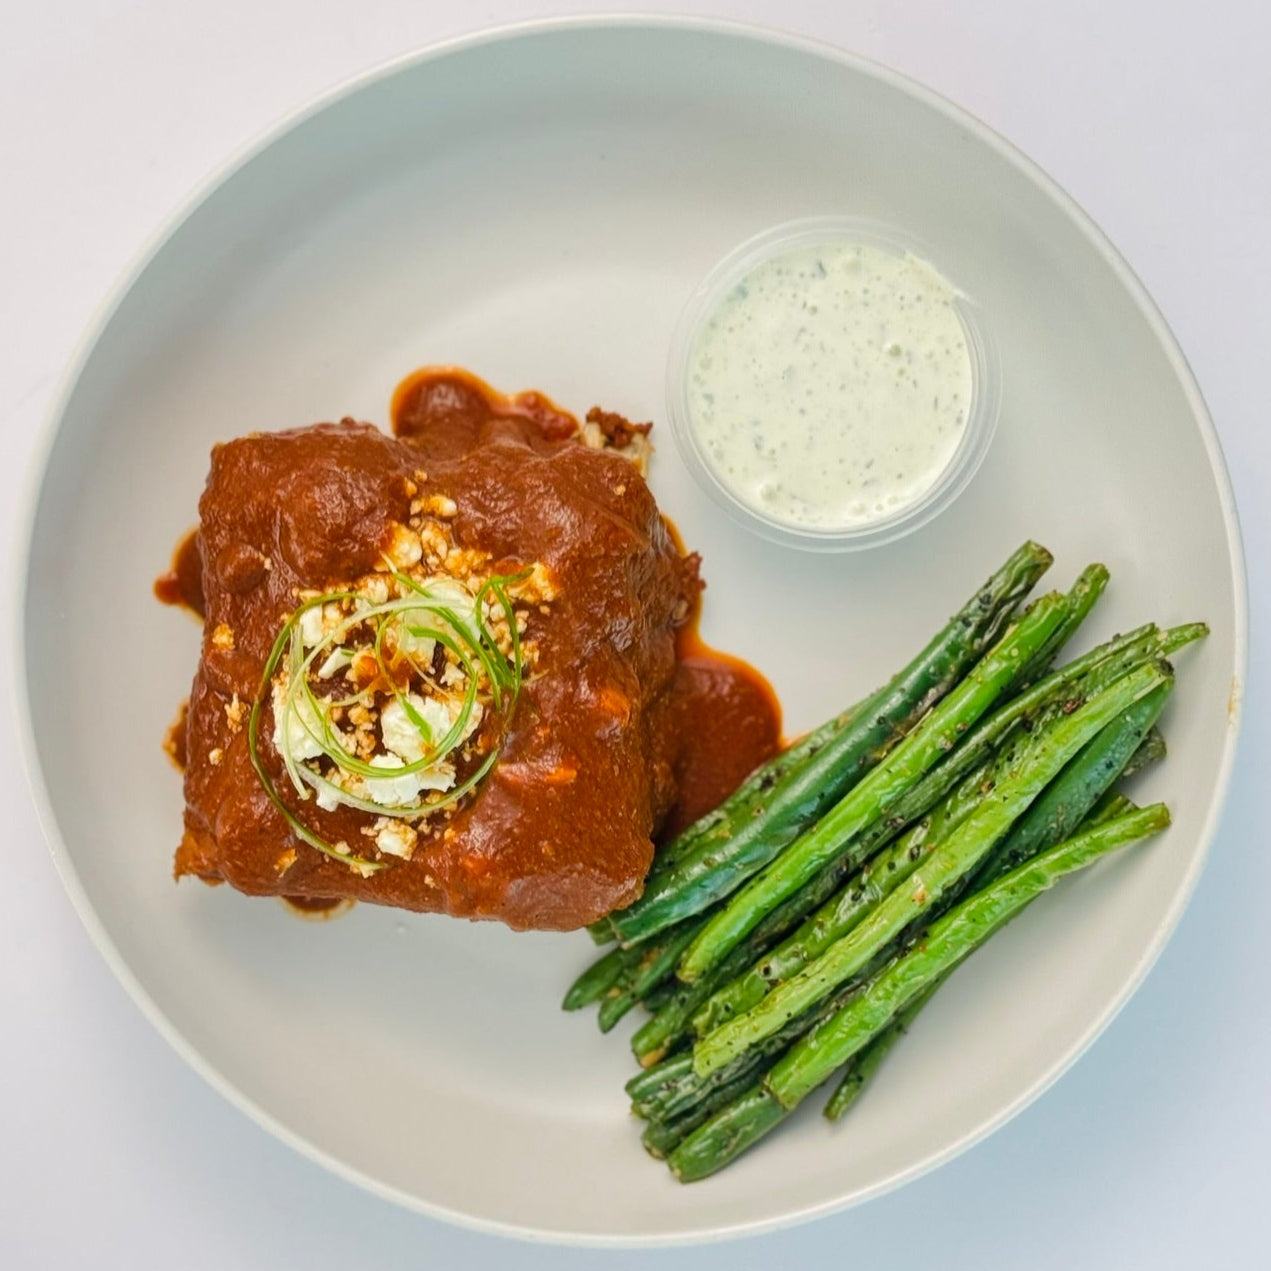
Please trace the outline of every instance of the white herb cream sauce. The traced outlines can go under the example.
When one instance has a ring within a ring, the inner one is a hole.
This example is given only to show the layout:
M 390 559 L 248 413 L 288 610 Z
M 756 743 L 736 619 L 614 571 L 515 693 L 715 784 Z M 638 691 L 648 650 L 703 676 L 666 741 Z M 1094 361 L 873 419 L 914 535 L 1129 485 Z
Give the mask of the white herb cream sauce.
M 867 244 L 837 243 L 793 249 L 759 264 L 725 295 L 703 324 L 690 355 L 687 390 L 689 414 L 705 456 L 725 486 L 743 503 L 771 520 L 800 528 L 827 530 L 861 527 L 892 516 L 922 498 L 949 465 L 965 432 L 974 375 L 966 335 L 956 310 L 957 292 L 929 263 Z

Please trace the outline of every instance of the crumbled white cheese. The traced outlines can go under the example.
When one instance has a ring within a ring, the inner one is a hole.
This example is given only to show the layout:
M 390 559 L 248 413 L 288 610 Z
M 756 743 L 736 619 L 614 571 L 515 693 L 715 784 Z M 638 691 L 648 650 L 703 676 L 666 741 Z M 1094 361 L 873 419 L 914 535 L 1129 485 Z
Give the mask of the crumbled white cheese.
M 422 549 L 428 559 L 430 566 L 446 566 L 449 572 L 454 573 L 447 564 L 451 555 L 453 546 L 446 527 L 438 521 L 423 521 L 419 527 L 419 537 Z
M 513 598 L 531 603 L 550 601 L 556 598 L 558 591 L 558 586 L 552 571 L 541 562 L 535 562 L 525 577 L 509 585 L 508 592 Z
M 426 511 L 445 520 L 457 516 L 458 508 L 454 500 L 443 494 L 438 493 L 428 496 L 421 504 L 421 511 Z
M 318 807 L 325 811 L 332 812 L 342 805 L 343 801 L 340 795 L 340 791 L 343 787 L 342 773 L 337 770 L 328 779 L 336 789 L 326 785 L 317 786 L 315 800 Z
M 419 837 L 415 830 L 403 821 L 389 818 L 381 818 L 377 825 L 375 841 L 380 852 L 408 860 L 412 857 Z
M 406 699 L 412 709 L 423 721 L 428 731 L 427 737 L 423 737 L 400 700 L 395 698 L 387 703 L 380 712 L 381 737 L 385 748 L 405 763 L 415 762 L 423 757 L 425 746 L 435 744 L 453 725 L 453 717 L 442 703 L 432 698 L 425 699 L 414 693 L 407 693 Z
M 307 648 L 315 646 L 323 640 L 325 634 L 323 614 L 323 607 L 315 605 L 305 610 L 300 616 L 298 625 L 300 631 L 302 644 Z
M 405 525 L 393 524 L 390 533 L 390 541 L 385 553 L 396 567 L 404 569 L 414 566 L 422 559 L 423 551 L 419 535 Z
M 396 698 L 384 705 L 380 713 L 381 735 L 384 747 L 395 755 L 405 764 L 422 758 L 424 740 L 408 715 L 405 705 Z M 425 704 L 422 698 L 413 693 L 407 693 L 406 699 L 410 706 L 421 715 Z
M 404 807 L 414 803 L 422 791 L 429 790 L 445 791 L 453 785 L 455 776 L 453 766 L 447 763 L 441 763 L 420 771 L 382 778 L 368 778 L 364 780 L 368 799 L 385 807 Z M 384 769 L 396 769 L 402 766 L 397 758 L 386 755 L 374 755 L 369 762 L 372 767 Z
M 286 747 L 295 761 L 317 758 L 323 754 L 322 746 L 313 734 L 322 735 L 322 722 L 306 697 L 300 695 L 288 709 L 285 686 L 276 682 L 272 693 L 275 723 L 273 738 L 275 747 L 281 754 L 284 749 L 283 722 L 286 724 Z

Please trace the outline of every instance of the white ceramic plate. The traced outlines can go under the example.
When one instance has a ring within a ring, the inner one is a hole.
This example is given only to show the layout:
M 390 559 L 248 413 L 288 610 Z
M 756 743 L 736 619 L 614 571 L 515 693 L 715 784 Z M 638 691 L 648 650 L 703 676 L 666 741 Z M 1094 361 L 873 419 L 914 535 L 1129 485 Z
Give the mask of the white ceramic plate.
M 108 960 L 150 1018 L 203 1075 L 265 1127 L 354 1181 L 429 1213 L 475 1226 L 559 1240 L 658 1244 L 769 1228 L 870 1197 L 946 1159 L 1007 1119 L 1054 1080 L 1125 1002 L 1175 925 L 1216 825 L 1233 753 L 1245 643 L 1243 576 L 1233 502 L 1212 427 L 1179 351 L 1139 284 L 1090 223 L 1044 176 L 986 129 L 925 90 L 853 57 L 801 41 L 712 24 L 654 21 L 558 22 L 450 44 L 362 79 L 291 122 L 207 189 L 129 278 L 90 342 L 56 414 L 32 529 L 23 629 L 33 771 L 52 848 L 74 900 Z M 180 783 L 158 746 L 198 656 L 195 625 L 149 600 L 151 581 L 190 522 L 215 440 L 350 414 L 383 422 L 396 379 L 422 362 L 464 363 L 506 390 L 537 386 L 575 409 L 599 402 L 637 418 L 663 418 L 667 342 L 686 294 L 725 250 L 772 222 L 840 212 L 903 226 L 977 299 L 1000 347 L 1004 378 L 1002 425 L 986 465 L 953 509 L 906 541 L 844 559 L 800 555 L 744 535 L 691 483 L 665 433 L 652 478 L 663 505 L 706 561 L 706 637 L 758 664 L 773 678 L 797 731 L 894 670 L 1017 542 L 1031 535 L 1056 550 L 1060 584 L 1091 558 L 1107 560 L 1115 579 L 1091 632 L 1205 617 L 1214 635 L 1188 662 L 1166 724 L 1173 755 L 1144 793 L 1170 799 L 1176 825 L 1152 847 L 1104 865 L 1050 895 L 954 978 L 847 1121 L 831 1131 L 812 1105 L 756 1152 L 710 1182 L 682 1188 L 643 1154 L 620 1087 L 631 1069 L 623 1031 L 602 1040 L 590 1014 L 561 1014 L 561 990 L 589 957 L 589 941 L 363 908 L 329 925 L 296 921 L 277 904 L 170 878 L 181 813 Z

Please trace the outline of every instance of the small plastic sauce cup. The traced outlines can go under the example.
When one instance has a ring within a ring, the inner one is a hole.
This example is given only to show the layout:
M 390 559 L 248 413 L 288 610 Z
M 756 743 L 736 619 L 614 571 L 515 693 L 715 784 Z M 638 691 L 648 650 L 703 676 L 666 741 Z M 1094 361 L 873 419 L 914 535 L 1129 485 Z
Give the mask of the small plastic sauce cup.
M 721 260 L 694 292 L 684 310 L 673 337 L 668 366 L 668 407 L 672 430 L 683 457 L 701 486 L 741 525 L 770 540 L 807 550 L 834 551 L 858 550 L 894 541 L 931 521 L 962 493 L 984 459 L 996 428 L 1000 398 L 1000 369 L 995 350 L 975 305 L 916 242 L 891 229 L 857 219 L 837 216 L 812 218 L 784 223 L 750 238 Z M 847 525 L 809 526 L 778 518 L 740 496 L 722 477 L 694 419 L 689 390 L 690 370 L 704 327 L 734 289 L 765 263 L 800 249 L 851 245 L 876 249 L 898 257 L 915 257 L 933 270 L 954 290 L 954 308 L 964 336 L 970 365 L 971 397 L 958 445 L 932 485 L 912 501 L 870 519 Z

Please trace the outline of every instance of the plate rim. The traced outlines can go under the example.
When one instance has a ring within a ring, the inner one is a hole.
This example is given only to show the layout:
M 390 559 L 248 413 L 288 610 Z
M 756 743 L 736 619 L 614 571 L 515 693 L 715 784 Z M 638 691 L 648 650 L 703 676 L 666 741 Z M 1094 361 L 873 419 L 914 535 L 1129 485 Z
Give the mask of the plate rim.
M 1136 993 L 1168 943 L 1196 889 L 1225 812 L 1242 725 L 1249 633 L 1247 565 L 1233 486 L 1217 430 L 1192 368 L 1156 301 L 1128 262 L 1085 208 L 1035 161 L 974 113 L 905 73 L 826 40 L 761 23 L 692 15 L 619 13 L 568 15 L 503 23 L 432 42 L 347 76 L 281 116 L 214 166 L 143 239 L 96 307 L 74 347 L 41 423 L 19 496 L 12 561 L 16 603 L 10 609 L 11 684 L 22 765 L 43 838 L 68 898 L 99 954 L 145 1018 L 194 1072 L 246 1117 L 309 1160 L 367 1192 L 421 1214 L 471 1231 L 540 1244 L 596 1248 L 684 1247 L 765 1234 L 841 1212 L 910 1183 L 981 1142 L 1033 1103 L 1076 1063 Z M 375 84 L 434 61 L 480 47 L 561 32 L 623 30 L 717 35 L 800 52 L 872 77 L 916 99 L 987 144 L 1059 206 L 1114 273 L 1139 309 L 1173 368 L 1196 421 L 1216 482 L 1231 561 L 1234 609 L 1234 668 L 1223 752 L 1209 808 L 1195 850 L 1172 903 L 1123 986 L 1083 1034 L 1027 1090 L 953 1142 L 855 1192 L 789 1210 L 775 1216 L 666 1233 L 606 1234 L 551 1229 L 484 1217 L 422 1198 L 350 1165 L 310 1141 L 244 1093 L 192 1044 L 156 1003 L 111 939 L 80 879 L 60 830 L 39 760 L 29 691 L 27 617 L 36 516 L 64 416 L 97 345 L 127 295 L 173 236 L 220 187 L 294 129 L 338 103 Z

